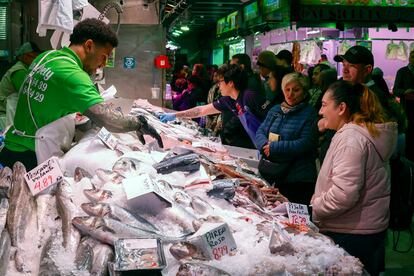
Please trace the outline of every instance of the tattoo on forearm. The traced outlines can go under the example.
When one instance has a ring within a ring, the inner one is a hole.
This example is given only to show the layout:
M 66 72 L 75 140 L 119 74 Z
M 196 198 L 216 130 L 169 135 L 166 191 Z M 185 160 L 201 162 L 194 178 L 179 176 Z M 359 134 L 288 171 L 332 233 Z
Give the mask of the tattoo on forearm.
M 126 132 L 135 130 L 139 130 L 141 124 L 137 118 L 129 116 L 125 116 L 119 111 L 115 110 L 108 105 L 109 104 L 102 103 L 96 104 L 91 107 L 85 112 L 85 116 L 89 117 L 92 121 L 100 127 L 106 127 L 109 131 L 114 132 Z
M 196 118 L 200 116 L 201 114 L 201 109 L 200 107 L 196 107 L 185 111 L 179 112 L 176 115 L 177 117 L 182 118 Z

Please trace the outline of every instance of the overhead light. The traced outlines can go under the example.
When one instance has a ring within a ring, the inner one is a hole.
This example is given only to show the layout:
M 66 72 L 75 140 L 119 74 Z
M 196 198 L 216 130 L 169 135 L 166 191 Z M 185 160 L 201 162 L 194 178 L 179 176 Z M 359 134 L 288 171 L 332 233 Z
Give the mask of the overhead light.
M 187 26 L 181 26 L 180 30 L 181 29 L 183 31 L 188 31 L 191 29 Z
M 312 28 L 311 30 L 306 32 L 307 35 L 311 34 L 315 34 L 320 33 L 320 29 L 314 29 Z
M 327 39 L 324 37 L 321 37 L 317 38 L 321 41 L 323 41 Z

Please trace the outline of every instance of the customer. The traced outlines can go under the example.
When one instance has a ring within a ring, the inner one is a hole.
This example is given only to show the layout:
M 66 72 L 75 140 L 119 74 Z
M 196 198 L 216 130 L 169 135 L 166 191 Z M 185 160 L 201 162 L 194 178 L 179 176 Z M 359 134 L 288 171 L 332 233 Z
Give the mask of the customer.
M 12 118 L 14 118 L 15 110 L 17 102 L 18 93 L 23 82 L 27 74 L 28 69 L 30 65 L 33 61 L 41 52 L 38 46 L 33 42 L 26 42 L 16 51 L 16 55 L 17 61 L 4 75 L 0 83 L 0 130 L 12 124 Z M 10 107 L 10 100 L 16 103 L 12 105 L 14 106 L 8 110 L 9 114 L 7 115 L 8 121 L 6 118 L 6 112 L 7 100 L 9 97 L 9 105 Z
M 258 93 L 263 93 L 263 88 L 261 84 L 260 75 L 252 71 L 252 66 L 250 57 L 247 54 L 243 53 L 239 53 L 241 54 L 236 54 L 232 56 L 230 63 L 231 64 L 236 64 L 240 66 L 247 74 L 248 78 L 248 82 L 247 87 L 248 89 Z
M 280 191 L 284 195 L 292 202 L 305 204 L 309 204 L 312 195 L 314 190 L 316 178 L 316 168 L 315 163 L 316 151 L 318 144 L 317 115 L 312 106 L 307 103 L 307 99 L 309 83 L 307 78 L 303 75 L 299 73 L 290 73 L 285 75 L 282 81 L 282 86 L 285 100 L 282 104 L 274 106 L 269 112 L 265 120 L 257 132 L 256 136 L 258 148 L 263 156 L 259 166 L 259 170 L 263 177 L 270 183 L 274 184 Z M 275 175 L 272 166 L 278 166 L 286 169 L 278 175 Z
M 288 50 L 285 49 L 280 51 L 276 54 L 276 64 L 280 66 L 284 67 L 290 72 L 294 72 L 292 64 L 293 60 L 293 56 L 291 52 Z
M 103 99 L 99 94 L 90 78 L 98 68 L 105 66 L 107 58 L 118 43 L 116 35 L 108 25 L 97 19 L 86 19 L 76 24 L 70 37 L 70 45 L 60 50 L 46 52 L 35 59 L 30 70 L 31 82 L 25 81 L 22 87 L 23 92 L 19 97 L 14 124 L 6 134 L 5 147 L 0 153 L 0 163 L 10 167 L 17 161 L 22 162 L 29 171 L 38 164 L 38 160 L 53 156 L 55 152 L 60 152 L 63 141 L 50 135 L 53 133 L 68 134 L 68 142 L 72 141 L 74 130 L 74 120 L 66 116 L 77 112 L 83 113 L 99 126 L 103 126 L 113 132 L 136 131 L 140 140 L 144 142 L 143 135 L 147 134 L 156 138 L 162 147 L 162 140 L 154 128 L 148 125 L 144 117 L 126 117 L 103 103 Z M 38 147 L 49 152 L 38 151 Z
M 276 95 L 272 90 L 268 81 L 270 76 L 271 71 L 276 67 L 276 57 L 274 53 L 270 51 L 262 51 L 259 55 L 257 60 L 257 64 L 259 68 L 259 73 L 262 79 L 262 83 L 264 94 L 266 98 L 266 105 L 270 105 L 275 101 Z
M 167 113 L 160 116 L 161 122 L 167 122 L 175 119 L 176 118 L 196 118 L 209 115 L 221 113 L 223 111 L 229 110 L 240 119 L 245 131 L 251 140 L 250 144 L 254 146 L 257 129 L 266 116 L 267 109 L 263 107 L 265 99 L 256 93 L 246 89 L 247 83 L 247 79 L 246 74 L 239 66 L 234 64 L 230 65 L 225 64 L 219 68 L 218 73 L 219 79 L 218 81 L 222 97 L 210 104 L 196 107 L 188 110 L 175 113 Z M 228 144 L 234 146 L 238 146 L 242 142 L 237 140 L 235 144 Z M 244 133 L 235 133 L 235 135 L 240 134 L 241 138 Z
M 372 275 L 378 275 L 384 260 L 384 241 L 389 218 L 390 188 L 390 179 L 388 162 L 396 144 L 397 138 L 397 123 L 387 121 L 387 116 L 375 94 L 364 86 L 360 84 L 354 84 L 344 81 L 338 81 L 330 86 L 323 98 L 320 113 L 325 120 L 325 127 L 336 131 L 319 173 L 314 194 L 311 202 L 313 209 L 313 221 L 319 226 L 320 231 L 332 238 L 336 243 L 352 255 L 360 259 L 368 272 Z
M 401 102 L 405 109 L 405 95 L 409 94 L 410 93 L 414 93 L 414 50 L 410 52 L 409 58 L 409 62 L 407 66 L 400 68 L 397 72 L 394 84 L 393 90 L 393 94 L 398 97 L 400 97 Z

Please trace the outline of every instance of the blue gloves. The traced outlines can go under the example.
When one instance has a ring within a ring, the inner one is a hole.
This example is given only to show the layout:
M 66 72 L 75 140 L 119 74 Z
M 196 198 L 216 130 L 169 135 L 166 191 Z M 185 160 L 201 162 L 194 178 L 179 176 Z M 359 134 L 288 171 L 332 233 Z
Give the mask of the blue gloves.
M 160 121 L 164 123 L 175 120 L 176 118 L 176 114 L 174 113 L 167 113 L 160 115 Z

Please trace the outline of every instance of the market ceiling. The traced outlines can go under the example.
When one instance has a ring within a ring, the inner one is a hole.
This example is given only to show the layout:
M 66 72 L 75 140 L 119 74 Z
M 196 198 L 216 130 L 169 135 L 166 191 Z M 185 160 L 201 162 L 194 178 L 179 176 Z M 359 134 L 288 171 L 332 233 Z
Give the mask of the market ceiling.
M 168 32 L 172 32 L 175 29 L 179 29 L 183 26 L 187 26 L 189 28 L 189 32 L 201 32 L 207 29 L 215 28 L 217 20 L 241 8 L 244 3 L 248 2 L 248 0 L 222 0 L 218 1 L 212 0 L 168 0 L 164 1 L 161 1 L 161 20 L 163 25 L 168 27 Z

